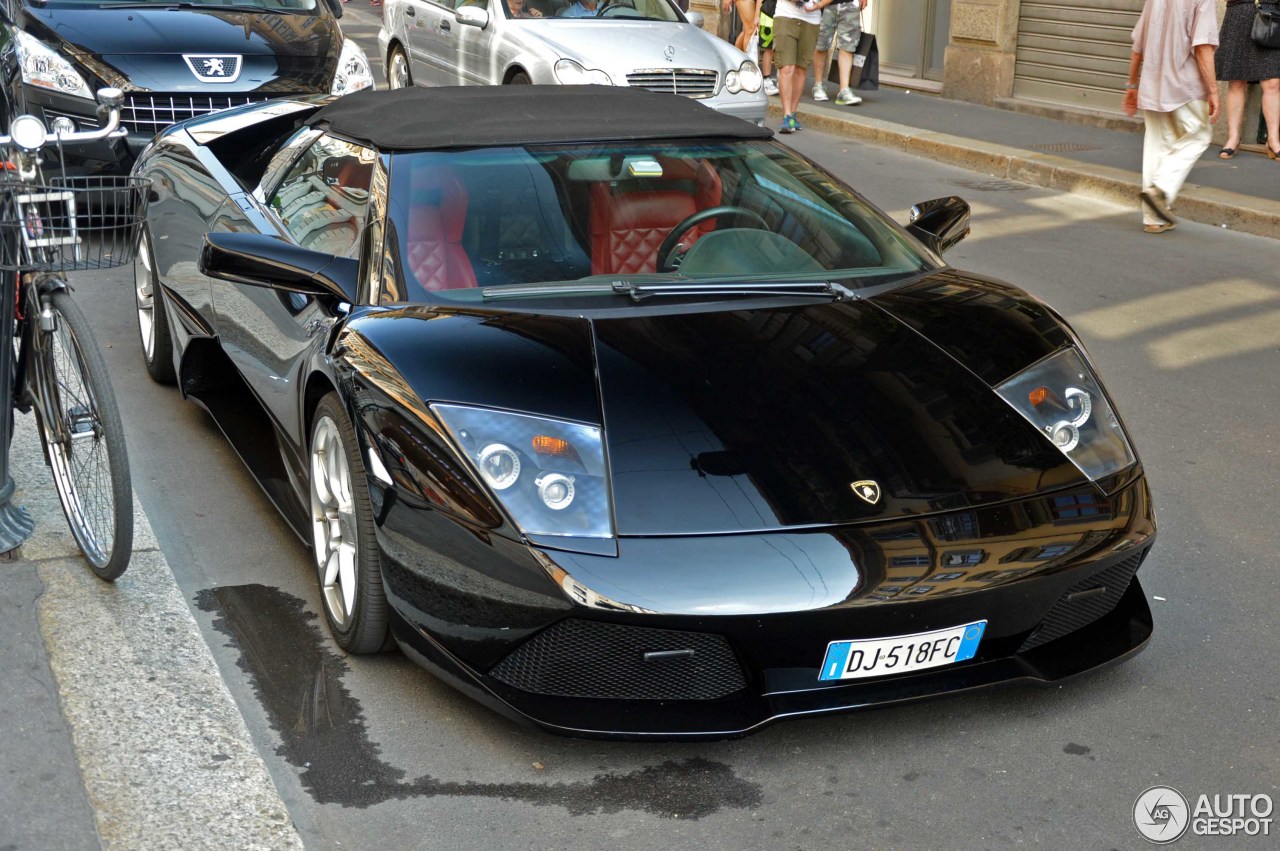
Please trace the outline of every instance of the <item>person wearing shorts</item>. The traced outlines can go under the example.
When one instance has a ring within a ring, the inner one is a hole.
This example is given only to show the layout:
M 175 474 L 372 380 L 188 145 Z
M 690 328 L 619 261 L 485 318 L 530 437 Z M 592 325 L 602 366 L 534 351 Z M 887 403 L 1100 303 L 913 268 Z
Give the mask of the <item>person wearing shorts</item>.
M 834 0 L 828 5 L 822 8 L 822 16 L 814 59 L 814 86 L 812 94 L 815 101 L 828 101 L 828 96 L 824 85 L 829 69 L 830 53 L 833 41 L 838 50 L 838 69 L 840 86 L 836 99 L 837 105 L 857 105 L 863 101 L 854 92 L 850 84 L 854 54 L 861 37 L 861 13 L 869 4 L 869 0 Z
M 779 86 L 781 103 L 784 115 L 780 132 L 786 134 L 793 133 L 801 129 L 796 115 L 808 68 L 814 54 L 821 17 L 815 0 L 803 4 L 790 0 L 778 0 L 774 17 L 774 61 L 779 69 Z

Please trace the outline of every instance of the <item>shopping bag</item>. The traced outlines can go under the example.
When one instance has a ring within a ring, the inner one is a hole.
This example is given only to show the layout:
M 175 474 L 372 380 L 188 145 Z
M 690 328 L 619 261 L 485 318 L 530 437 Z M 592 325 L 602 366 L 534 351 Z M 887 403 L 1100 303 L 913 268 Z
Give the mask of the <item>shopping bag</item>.
M 854 67 L 858 80 L 854 87 L 859 90 L 874 91 L 879 90 L 879 54 L 875 35 L 864 31 L 855 50 L 853 59 Z
M 879 89 L 879 55 L 875 35 L 863 31 L 853 54 L 853 67 L 851 75 L 851 87 L 862 90 L 875 91 Z M 839 85 L 838 59 L 833 57 L 829 67 L 828 82 Z
M 759 66 L 759 33 L 758 29 L 753 33 L 746 47 L 746 54 L 752 62 Z

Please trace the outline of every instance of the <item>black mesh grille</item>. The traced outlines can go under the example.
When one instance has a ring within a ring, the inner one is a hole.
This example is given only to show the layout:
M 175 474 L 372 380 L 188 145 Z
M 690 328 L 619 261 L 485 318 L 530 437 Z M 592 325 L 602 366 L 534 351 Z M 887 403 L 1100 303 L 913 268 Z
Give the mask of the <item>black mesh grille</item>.
M 495 679 L 520 690 L 544 695 L 639 700 L 711 700 L 736 692 L 745 686 L 743 674 L 726 640 L 720 635 L 634 627 L 568 618 L 542 632 L 511 653 L 489 672 Z M 693 653 L 646 660 L 645 654 L 690 650 Z
M 1018 652 L 1023 652 L 1064 636 L 1097 620 L 1115 608 L 1130 583 L 1144 556 L 1145 550 L 1070 587 L 1020 647 Z

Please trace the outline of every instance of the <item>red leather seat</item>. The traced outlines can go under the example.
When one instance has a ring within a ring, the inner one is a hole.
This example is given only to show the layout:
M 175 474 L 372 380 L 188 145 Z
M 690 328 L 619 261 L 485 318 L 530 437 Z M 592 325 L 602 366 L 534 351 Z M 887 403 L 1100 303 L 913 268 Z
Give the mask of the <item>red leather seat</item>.
M 618 182 L 594 184 L 591 189 L 591 210 L 592 274 L 632 274 L 656 271 L 657 249 L 672 228 L 697 211 L 720 204 L 722 189 L 719 174 L 705 161 L 694 162 L 661 158 L 664 171 L 662 178 L 642 181 L 646 189 L 633 191 Z M 691 229 L 682 240 L 686 247 L 715 226 L 714 219 Z
M 412 203 L 409 211 L 406 244 L 409 271 L 425 291 L 436 291 L 477 286 L 473 266 L 461 243 L 465 225 L 468 201 L 466 188 L 452 171 L 444 169 L 430 169 L 414 175 L 411 186 Z

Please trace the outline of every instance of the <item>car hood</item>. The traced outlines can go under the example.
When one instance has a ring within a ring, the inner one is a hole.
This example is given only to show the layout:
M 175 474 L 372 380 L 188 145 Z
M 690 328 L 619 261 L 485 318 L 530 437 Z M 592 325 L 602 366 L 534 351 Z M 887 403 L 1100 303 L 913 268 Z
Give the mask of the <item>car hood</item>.
M 662 22 L 617 22 L 592 20 L 539 23 L 528 23 L 527 31 L 531 37 L 536 32 L 546 46 L 563 57 L 575 59 L 587 67 L 626 73 L 636 69 L 662 69 L 693 68 L 719 70 L 736 68 L 745 56 L 734 61 L 730 55 L 732 48 L 722 49 L 715 39 L 708 37 L 698 28 L 686 23 Z
M 375 366 L 360 369 L 378 382 L 397 374 L 400 388 L 388 396 L 475 405 L 603 424 L 619 535 L 674 535 L 766 531 L 904 519 L 1017 499 L 1090 483 L 1068 459 L 996 394 L 984 371 L 1002 378 L 1033 363 L 1065 340 L 1061 324 L 1024 293 L 1022 310 L 1013 291 L 983 290 L 944 274 L 885 300 L 766 307 L 731 301 L 699 310 L 647 305 L 605 315 L 540 315 L 514 310 L 449 310 L 413 307 L 369 314 L 351 323 L 342 350 L 379 353 Z M 874 481 L 880 498 L 870 501 L 858 497 L 853 482 Z
M 770 309 L 746 309 L 596 321 L 596 348 L 619 534 L 639 535 L 750 531 L 890 519 L 996 503 L 1086 481 L 1067 459 L 970 370 L 902 321 L 868 301 Z M 859 497 L 853 483 L 873 481 L 880 497 L 872 502 Z
M 57 9 L 28 9 L 25 29 L 45 43 L 69 55 L 104 84 L 116 85 L 125 90 L 247 92 L 263 88 L 292 92 L 329 91 L 342 37 L 334 19 L 326 15 L 247 13 L 209 9 Z M 205 83 L 196 79 L 183 54 L 227 54 L 244 56 L 238 79 L 230 83 Z

